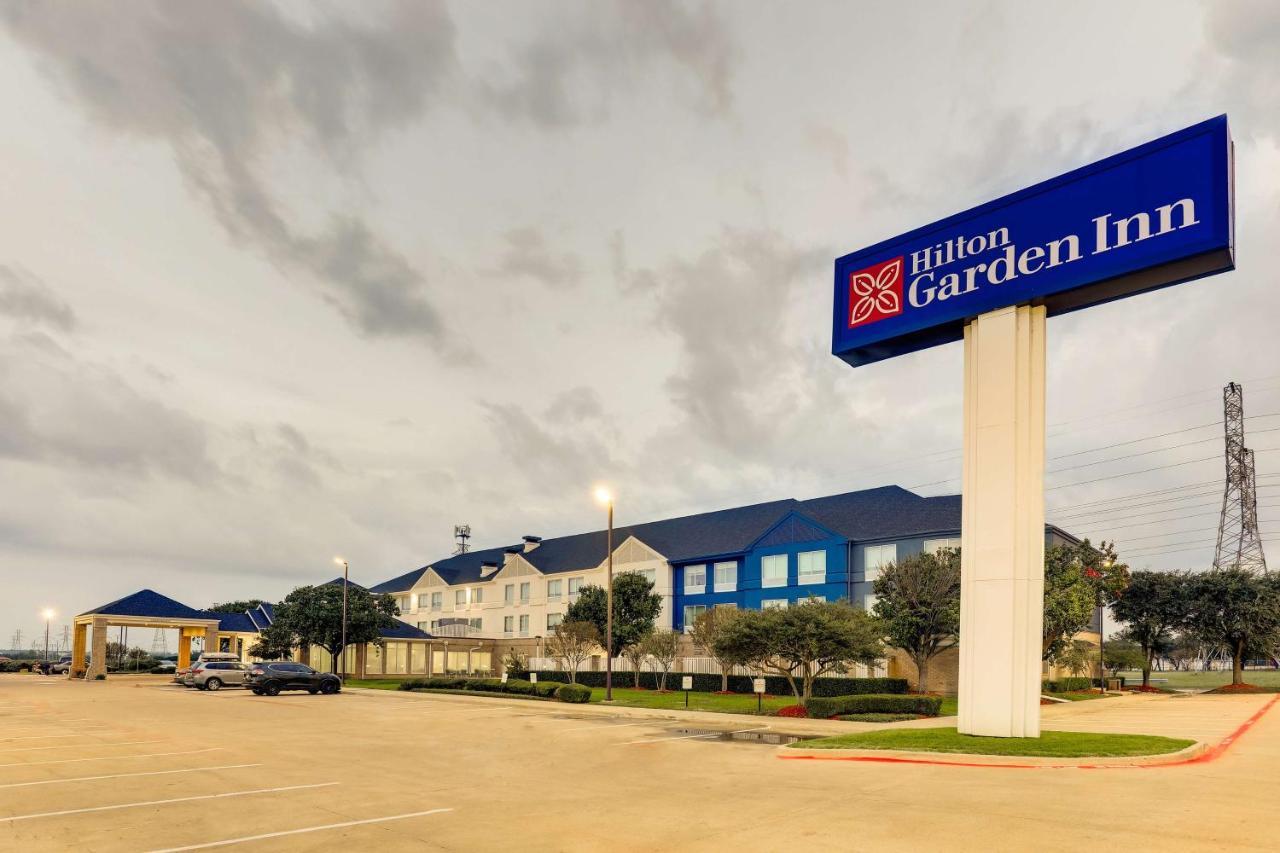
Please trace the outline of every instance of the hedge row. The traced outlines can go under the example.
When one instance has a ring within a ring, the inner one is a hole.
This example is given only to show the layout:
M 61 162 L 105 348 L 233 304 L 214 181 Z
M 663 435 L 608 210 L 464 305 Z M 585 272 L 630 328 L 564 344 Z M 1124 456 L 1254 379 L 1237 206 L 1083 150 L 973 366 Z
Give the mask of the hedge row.
M 479 679 L 447 676 L 422 679 L 412 679 L 401 682 L 397 689 L 405 691 L 422 690 L 458 690 L 489 693 L 522 695 L 546 698 L 560 698 L 564 701 L 577 703 L 589 701 L 591 690 L 583 688 L 586 692 L 585 698 L 581 698 L 578 691 L 571 690 L 566 697 L 560 695 L 568 685 L 553 681 L 534 683 L 517 679 L 510 679 L 505 682 L 499 679 Z
M 1057 679 L 1042 681 L 1042 692 L 1054 693 L 1059 692 L 1077 692 L 1090 690 L 1095 681 L 1087 677 L 1065 677 Z
M 909 687 L 905 678 L 869 678 L 823 677 L 814 680 L 814 696 L 842 696 L 854 694 L 905 694 Z M 721 676 L 717 674 L 698 674 L 674 672 L 667 675 L 667 689 L 680 690 L 683 676 L 692 675 L 694 692 L 715 692 L 721 689 Z M 606 673 L 597 671 L 577 672 L 576 683 L 590 687 L 604 687 Z M 767 676 L 766 681 L 766 693 L 773 695 L 788 695 L 792 691 L 786 679 L 779 676 Z M 752 677 L 735 675 L 728 678 L 729 691 L 748 695 L 753 692 Z M 620 688 L 634 687 L 635 681 L 632 672 L 614 672 L 612 686 Z M 570 681 L 569 673 L 557 671 L 538 671 L 539 681 Z M 657 688 L 660 673 L 641 673 L 641 687 Z
M 805 705 L 812 718 L 830 718 L 838 715 L 872 713 L 899 714 L 911 714 L 927 716 L 937 716 L 940 710 L 942 698 L 937 696 L 888 694 L 878 695 L 861 694 L 830 697 L 813 697 Z

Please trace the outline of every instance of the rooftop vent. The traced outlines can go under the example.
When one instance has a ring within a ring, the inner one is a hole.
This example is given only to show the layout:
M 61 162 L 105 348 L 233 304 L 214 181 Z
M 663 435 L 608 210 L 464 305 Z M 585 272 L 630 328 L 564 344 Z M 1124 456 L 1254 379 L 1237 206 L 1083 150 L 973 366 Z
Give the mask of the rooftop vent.
M 495 573 L 498 569 L 498 564 L 494 561 L 484 561 L 481 565 L 481 577 L 486 577 Z
M 524 542 L 523 551 L 526 552 L 532 551 L 540 545 L 542 538 L 538 536 L 526 535 L 522 538 Z

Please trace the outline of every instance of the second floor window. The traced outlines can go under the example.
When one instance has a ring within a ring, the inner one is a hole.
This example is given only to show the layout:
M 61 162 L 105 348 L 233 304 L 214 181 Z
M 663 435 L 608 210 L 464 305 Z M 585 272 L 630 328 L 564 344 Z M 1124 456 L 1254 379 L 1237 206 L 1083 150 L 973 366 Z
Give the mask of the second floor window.
M 698 593 L 705 592 L 706 582 L 706 565 L 694 565 L 692 566 L 686 566 L 684 570 L 684 590 L 688 593 Z
M 520 584 L 520 603 L 525 604 L 529 603 L 530 599 L 531 584 L 528 582 L 524 582 Z
M 787 580 L 788 559 L 785 555 L 772 555 L 763 557 L 761 561 L 762 571 L 762 587 L 773 587 L 786 586 Z
M 429 595 L 424 593 L 417 596 L 417 609 L 426 609 L 429 605 Z
M 467 589 L 455 590 L 455 608 L 463 608 L 467 606 Z
M 578 594 L 581 588 L 583 579 L 582 577 L 572 577 L 568 579 L 568 593 L 570 596 Z
M 514 616 L 505 616 L 503 620 L 503 629 L 505 634 L 511 634 L 514 630 Z
M 476 587 L 478 588 L 472 588 L 471 593 L 471 601 L 475 604 L 483 603 L 483 588 Z
M 864 546 L 864 580 L 871 583 L 878 577 L 881 568 L 895 561 L 897 556 L 896 549 L 896 542 L 882 545 Z
M 826 569 L 826 551 L 819 550 L 797 554 L 799 583 L 816 583 L 825 581 Z
M 442 605 L 443 596 L 442 592 L 433 592 L 431 595 L 431 609 L 436 610 L 442 610 Z
M 514 603 L 515 595 L 515 584 L 507 584 L 504 588 L 504 603 L 509 605 Z
M 722 562 L 714 564 L 714 588 L 716 592 L 734 591 L 736 587 L 737 562 Z
M 700 615 L 708 609 L 705 605 L 690 605 L 684 607 L 684 616 L 683 628 L 686 633 L 690 630 L 699 615 Z
M 519 631 L 522 636 L 527 636 L 529 629 L 529 614 L 524 614 L 519 616 Z
M 557 613 L 552 614 L 547 614 L 546 621 L 548 630 L 552 630 L 557 626 L 563 622 L 563 614 Z
M 554 580 L 549 580 L 547 583 L 547 596 L 548 600 L 559 600 L 561 597 L 562 581 L 558 579 Z

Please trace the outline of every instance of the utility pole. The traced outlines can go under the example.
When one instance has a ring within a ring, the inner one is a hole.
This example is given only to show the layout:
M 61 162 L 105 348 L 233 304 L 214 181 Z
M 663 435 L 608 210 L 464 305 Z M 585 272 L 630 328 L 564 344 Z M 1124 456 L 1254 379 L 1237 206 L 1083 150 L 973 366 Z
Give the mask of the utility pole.
M 1258 526 L 1256 492 L 1256 477 L 1253 451 L 1244 445 L 1243 387 L 1232 381 L 1224 389 L 1225 480 L 1224 493 L 1213 568 L 1239 568 L 1252 572 L 1267 573 L 1266 562 Z

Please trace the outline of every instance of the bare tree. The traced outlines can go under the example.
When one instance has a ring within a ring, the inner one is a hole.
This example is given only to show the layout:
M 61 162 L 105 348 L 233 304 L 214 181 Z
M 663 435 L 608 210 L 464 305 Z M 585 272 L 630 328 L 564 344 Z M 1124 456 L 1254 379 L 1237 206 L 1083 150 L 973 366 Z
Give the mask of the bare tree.
M 677 656 L 679 648 L 679 634 L 670 630 L 660 629 L 654 631 L 644 639 L 643 644 L 644 652 L 655 660 L 660 669 L 661 677 L 658 690 L 665 690 L 667 677 Z
M 579 669 L 599 645 L 600 638 L 593 624 L 583 621 L 566 621 L 557 625 L 547 642 L 547 649 L 550 654 L 562 661 L 570 676 L 571 682 L 576 682 L 576 675 Z
M 738 612 L 734 609 L 723 607 L 713 607 L 706 610 L 696 618 L 689 631 L 692 642 L 699 651 L 713 658 L 721 669 L 721 692 L 728 692 L 728 683 L 729 671 L 733 666 L 747 663 L 735 658 L 729 653 L 731 649 L 722 648 L 717 650 L 716 641 L 724 631 L 728 623 Z
M 635 688 L 640 689 L 640 675 L 644 662 L 648 656 L 644 648 L 644 641 L 648 635 L 646 634 L 637 641 L 626 646 L 623 650 L 623 655 L 631 665 L 633 672 Z

